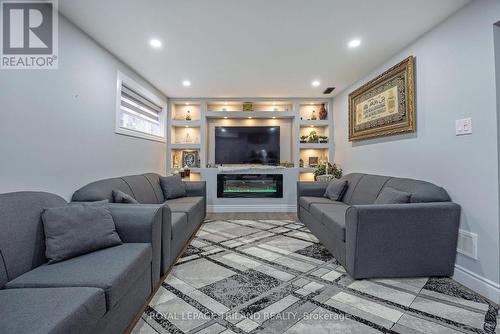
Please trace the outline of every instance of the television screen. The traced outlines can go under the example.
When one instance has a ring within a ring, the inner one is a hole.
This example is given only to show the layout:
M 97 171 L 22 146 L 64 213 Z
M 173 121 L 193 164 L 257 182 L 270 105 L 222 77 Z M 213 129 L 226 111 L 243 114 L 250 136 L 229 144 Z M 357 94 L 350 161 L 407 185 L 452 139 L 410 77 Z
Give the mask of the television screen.
M 240 127 L 223 126 L 215 128 L 215 164 L 255 164 L 278 165 L 280 161 L 280 126 L 274 126 Z

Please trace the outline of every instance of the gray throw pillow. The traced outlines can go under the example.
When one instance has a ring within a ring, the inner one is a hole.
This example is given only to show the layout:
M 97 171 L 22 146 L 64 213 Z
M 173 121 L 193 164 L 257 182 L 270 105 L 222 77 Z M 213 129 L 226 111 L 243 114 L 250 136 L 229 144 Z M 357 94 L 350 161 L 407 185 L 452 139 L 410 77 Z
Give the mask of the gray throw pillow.
M 172 176 L 160 177 L 160 184 L 164 194 L 165 199 L 167 200 L 186 196 L 186 188 L 184 183 L 179 175 L 174 175 Z
M 121 191 L 117 190 L 113 190 L 112 193 L 113 201 L 114 203 L 131 204 L 138 204 L 140 203 L 131 196 Z
M 348 183 L 347 185 L 347 180 L 341 180 L 335 179 L 331 181 L 330 181 L 326 189 L 324 196 L 334 201 L 341 201 L 347 189 Z
M 400 191 L 390 187 L 385 187 L 379 194 L 374 203 L 375 204 L 397 204 L 408 203 L 410 199 L 411 195 L 411 194 L 406 192 Z
M 85 203 L 68 205 L 63 207 L 45 209 L 42 213 L 42 218 L 46 242 L 46 256 L 50 264 L 62 261 L 73 257 L 105 248 L 122 244 L 122 242 L 118 234 L 112 217 L 106 203 L 100 202 L 96 203 Z

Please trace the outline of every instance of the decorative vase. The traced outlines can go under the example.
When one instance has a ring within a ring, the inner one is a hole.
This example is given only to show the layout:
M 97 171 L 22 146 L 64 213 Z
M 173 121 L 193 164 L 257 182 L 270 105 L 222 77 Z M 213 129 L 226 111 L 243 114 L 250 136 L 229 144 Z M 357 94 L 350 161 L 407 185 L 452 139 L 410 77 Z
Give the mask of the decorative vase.
M 327 118 L 327 111 L 325 107 L 325 105 L 323 102 L 321 109 L 319 113 L 319 119 L 322 120 L 326 120 Z
M 190 110 L 187 110 L 187 112 L 185 118 L 186 121 L 191 121 L 191 117 Z

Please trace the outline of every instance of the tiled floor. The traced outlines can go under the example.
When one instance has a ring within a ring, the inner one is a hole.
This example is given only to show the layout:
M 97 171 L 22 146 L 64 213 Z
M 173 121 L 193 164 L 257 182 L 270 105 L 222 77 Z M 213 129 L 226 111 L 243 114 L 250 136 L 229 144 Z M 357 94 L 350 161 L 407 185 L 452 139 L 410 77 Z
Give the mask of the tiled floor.
M 435 278 L 379 279 L 354 281 L 308 230 L 305 226 L 292 220 L 208 220 L 202 227 L 184 255 L 176 264 L 134 329 L 134 333 L 315 333 L 499 333 L 496 324 L 499 320 L 498 308 L 450 279 Z

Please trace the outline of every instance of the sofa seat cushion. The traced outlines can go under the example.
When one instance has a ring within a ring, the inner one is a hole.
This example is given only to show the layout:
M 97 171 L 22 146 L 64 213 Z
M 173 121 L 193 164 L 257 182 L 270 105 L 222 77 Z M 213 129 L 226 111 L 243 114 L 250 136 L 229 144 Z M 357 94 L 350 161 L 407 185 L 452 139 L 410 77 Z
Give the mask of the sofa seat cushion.
M 47 333 L 56 334 L 89 333 L 88 329 L 93 327 L 106 312 L 106 307 L 104 291 L 98 288 L 81 287 L 77 288 L 51 288 L 29 289 L 8 289 L 0 290 L 0 332 L 5 333 Z
M 201 214 L 203 217 L 205 208 L 204 207 L 204 197 L 200 196 L 195 196 L 191 197 L 184 197 L 168 200 L 164 204 L 168 205 L 173 213 L 177 212 L 186 213 L 188 217 L 188 221 L 191 221 L 192 218 L 197 217 Z
M 147 270 L 151 268 L 152 253 L 150 244 L 142 243 L 128 243 L 118 246 L 101 250 L 54 264 L 44 264 L 20 276 L 6 284 L 5 288 L 34 288 L 57 287 L 95 287 L 103 289 L 106 295 L 106 306 L 108 310 L 117 304 L 121 297 L 127 293 L 133 286 L 138 278 Z
M 306 196 L 302 196 L 299 200 L 299 205 L 305 209 L 309 211 L 311 210 L 310 206 L 314 203 L 330 204 L 334 203 L 338 203 L 338 202 L 330 200 L 329 198 L 321 197 Z
M 336 238 L 342 241 L 345 241 L 345 221 L 347 209 L 351 206 L 338 202 L 334 204 L 330 204 L 312 203 L 310 211 L 313 217 L 319 221 L 329 230 L 334 234 Z

